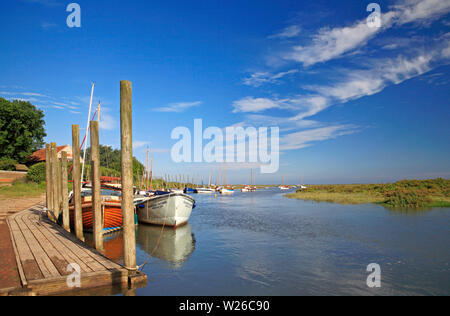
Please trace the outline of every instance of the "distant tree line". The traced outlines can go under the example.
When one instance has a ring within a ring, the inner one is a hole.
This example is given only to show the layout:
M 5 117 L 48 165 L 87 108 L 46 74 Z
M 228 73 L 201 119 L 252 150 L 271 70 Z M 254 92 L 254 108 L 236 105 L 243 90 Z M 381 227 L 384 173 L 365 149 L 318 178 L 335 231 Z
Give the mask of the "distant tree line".
M 100 145 L 100 166 L 103 167 L 106 172 L 111 170 L 111 175 L 120 175 L 121 171 L 121 150 L 114 149 L 110 146 Z M 146 167 L 141 163 L 133 156 L 133 173 L 134 177 L 140 177 L 143 173 Z M 90 162 L 91 152 L 91 148 L 86 148 L 86 163 Z M 83 156 L 83 149 L 81 152 L 81 156 Z

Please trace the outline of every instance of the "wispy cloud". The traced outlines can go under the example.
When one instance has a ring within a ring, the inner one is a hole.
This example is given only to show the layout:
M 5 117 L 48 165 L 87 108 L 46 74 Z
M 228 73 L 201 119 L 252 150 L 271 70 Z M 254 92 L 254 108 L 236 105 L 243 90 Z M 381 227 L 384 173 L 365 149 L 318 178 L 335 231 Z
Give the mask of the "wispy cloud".
M 281 108 L 283 104 L 283 101 L 266 98 L 256 98 L 249 96 L 233 102 L 233 109 L 234 107 L 233 113 L 244 112 L 261 112 L 270 109 L 277 108 Z
M 269 38 L 290 38 L 295 37 L 300 34 L 301 28 L 297 25 L 292 25 L 285 28 L 280 32 L 276 34 L 269 36 Z
M 172 103 L 166 106 L 153 109 L 154 111 L 161 112 L 167 112 L 180 113 L 185 111 L 189 109 L 190 108 L 199 106 L 203 103 L 200 101 L 196 101 L 194 102 L 184 102 Z
M 306 45 L 296 45 L 292 47 L 286 52 L 282 54 L 282 58 L 302 63 L 305 67 L 340 57 L 364 45 L 377 34 L 382 32 L 396 25 L 400 26 L 408 23 L 412 23 L 426 25 L 450 12 L 450 2 L 438 0 L 414 0 L 412 1 L 403 1 L 393 6 L 391 11 L 387 11 L 381 15 L 382 25 L 380 28 L 373 27 L 373 28 L 367 26 L 366 20 L 361 20 L 356 22 L 349 26 L 329 28 L 322 28 L 315 34 L 311 37 L 311 42 Z
M 283 72 L 279 72 L 279 73 L 272 74 L 268 72 L 257 72 L 250 75 L 251 76 L 242 80 L 244 84 L 249 86 L 258 87 L 266 83 L 275 83 L 279 82 L 280 79 L 288 75 L 297 73 L 300 71 L 297 69 L 294 69 Z
M 100 123 L 99 125 L 100 129 L 107 130 L 114 130 L 118 128 L 118 124 L 116 118 L 108 114 L 103 112 L 101 115 L 100 119 Z
M 280 141 L 280 150 L 292 150 L 299 149 L 311 146 L 315 142 L 323 141 L 336 138 L 338 137 L 355 133 L 358 131 L 358 127 L 353 125 L 333 125 L 335 126 L 330 126 L 307 130 L 288 134 L 282 137 Z
M 149 145 L 149 142 L 147 141 L 142 141 L 136 140 L 134 141 L 133 142 L 133 149 L 135 149 L 143 147 Z
M 429 47 L 407 52 L 409 56 L 400 54 L 395 57 L 391 57 L 366 60 L 361 69 L 347 68 L 342 68 L 336 71 L 339 75 L 335 81 L 329 84 L 319 85 L 306 85 L 301 88 L 309 92 L 283 98 L 268 98 L 246 97 L 233 102 L 233 112 L 259 113 L 269 109 L 282 109 L 299 112 L 292 120 L 301 120 L 315 115 L 332 105 L 345 103 L 352 100 L 378 93 L 390 85 L 395 85 L 428 72 L 438 66 L 450 62 L 450 32 L 429 43 Z

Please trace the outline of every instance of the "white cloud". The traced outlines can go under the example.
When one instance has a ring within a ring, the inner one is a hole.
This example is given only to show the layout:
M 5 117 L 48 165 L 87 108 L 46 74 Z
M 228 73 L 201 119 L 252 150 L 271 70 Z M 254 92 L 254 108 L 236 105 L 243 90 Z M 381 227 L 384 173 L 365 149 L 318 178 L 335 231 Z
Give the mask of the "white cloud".
M 133 149 L 135 149 L 143 147 L 149 144 L 149 142 L 147 141 L 143 141 L 135 140 L 137 141 L 133 141 Z
M 194 102 L 184 102 L 172 103 L 164 107 L 162 107 L 154 109 L 154 111 L 163 112 L 171 112 L 178 113 L 183 112 L 190 108 L 199 106 L 203 103 L 200 101 L 196 101 Z
M 406 1 L 403 1 L 393 7 L 399 20 L 397 22 L 399 25 L 412 22 L 428 24 L 433 21 L 441 17 L 446 14 L 450 11 L 450 1 L 442 0 L 410 0 Z
M 242 112 L 260 112 L 269 109 L 278 108 L 282 108 L 282 101 L 265 98 L 255 98 L 250 96 L 233 102 L 233 106 L 234 108 L 233 113 Z
M 280 150 L 292 150 L 299 149 L 311 146 L 313 142 L 324 141 L 329 139 L 333 139 L 342 136 L 352 134 L 358 131 L 357 127 L 353 125 L 333 125 L 335 126 L 330 126 L 307 130 L 288 134 L 282 137 L 280 141 Z
M 303 120 L 314 115 L 319 113 L 332 105 L 343 103 L 366 96 L 372 95 L 381 91 L 386 87 L 393 84 L 398 84 L 411 78 L 419 76 L 433 69 L 437 62 L 449 62 L 446 59 L 450 58 L 450 42 L 446 36 L 444 36 L 440 45 L 436 48 L 430 49 L 425 52 L 420 52 L 416 56 L 407 58 L 402 56 L 395 58 L 389 58 L 373 60 L 369 67 L 365 69 L 350 70 L 348 69 L 341 70 L 342 74 L 339 80 L 334 83 L 326 85 L 314 85 L 304 86 L 303 89 L 311 91 L 311 93 L 304 95 L 299 95 L 283 99 L 275 99 L 248 97 L 238 100 L 233 103 L 234 113 L 241 112 L 251 112 L 256 113 L 275 108 L 289 110 L 294 110 L 300 112 L 291 120 Z
M 104 130 L 115 130 L 117 127 L 117 123 L 116 119 L 112 116 L 108 114 L 104 113 L 101 114 L 101 115 L 99 127 Z
M 298 71 L 297 69 L 293 69 L 288 71 L 276 73 L 277 74 L 273 74 L 266 72 L 258 72 L 251 74 L 249 78 L 245 78 L 243 81 L 244 84 L 249 86 L 258 87 L 266 83 L 275 83 L 279 81 L 279 79 L 291 74 L 297 73 Z
M 360 70 L 350 71 L 345 79 L 333 85 L 317 86 L 309 86 L 304 88 L 320 93 L 318 94 L 327 99 L 331 99 L 341 103 L 354 99 L 374 94 L 384 89 L 387 85 L 394 84 L 398 84 L 406 80 L 420 75 L 431 70 L 431 63 L 434 53 L 425 53 L 413 58 L 408 58 L 400 57 L 392 59 L 387 59 L 379 60 L 373 64 L 372 68 L 365 70 Z
M 280 32 L 274 35 L 269 36 L 269 38 L 291 38 L 296 36 L 300 34 L 301 28 L 297 25 L 292 25 L 285 28 Z
M 322 28 L 312 37 L 310 45 L 296 45 L 287 52 L 283 54 L 283 59 L 299 62 L 305 66 L 309 66 L 340 57 L 364 45 L 378 33 L 390 28 L 394 25 L 402 25 L 407 23 L 428 24 L 450 12 L 450 1 L 434 0 L 414 0 L 412 1 L 405 1 L 393 6 L 391 11 L 383 12 L 381 16 L 382 24 L 381 28 L 375 28 L 368 27 L 365 19 L 358 21 L 351 26 L 330 28 Z

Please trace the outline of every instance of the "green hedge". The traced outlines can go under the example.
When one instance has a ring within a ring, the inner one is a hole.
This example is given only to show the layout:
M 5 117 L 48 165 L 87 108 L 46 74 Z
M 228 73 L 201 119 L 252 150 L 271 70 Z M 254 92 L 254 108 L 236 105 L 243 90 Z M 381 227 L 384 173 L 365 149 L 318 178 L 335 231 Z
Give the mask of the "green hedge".
M 45 182 L 46 178 L 46 164 L 47 163 L 43 162 L 39 163 L 32 166 L 27 173 L 27 178 L 28 180 L 36 183 L 40 183 Z

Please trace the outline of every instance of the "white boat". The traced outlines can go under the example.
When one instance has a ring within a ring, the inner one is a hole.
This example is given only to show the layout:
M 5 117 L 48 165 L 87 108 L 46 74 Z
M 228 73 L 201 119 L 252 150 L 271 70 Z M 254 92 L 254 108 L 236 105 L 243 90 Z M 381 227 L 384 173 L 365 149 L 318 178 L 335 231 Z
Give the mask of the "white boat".
M 198 194 L 211 194 L 215 192 L 215 190 L 210 188 L 198 188 L 196 189 Z
M 283 179 L 282 183 L 283 182 L 281 186 L 279 186 L 279 189 L 282 190 L 288 190 L 291 188 L 289 186 L 285 185 L 284 184 L 284 176 L 282 179 Z
M 254 192 L 256 191 L 256 187 L 248 186 L 244 186 L 241 190 L 241 192 Z
M 182 193 L 180 194 L 184 193 L 184 190 L 182 189 L 169 189 L 169 192 L 174 193 L 178 193 L 178 194 Z
M 220 189 L 220 193 L 223 194 L 234 194 L 234 190 L 225 188 L 221 188 L 223 189 Z
M 157 195 L 147 198 L 143 203 L 138 205 L 137 208 L 138 220 L 142 223 L 175 227 L 181 226 L 187 223 L 195 204 L 195 200 L 188 195 L 181 193 L 168 193 L 161 195 Z

